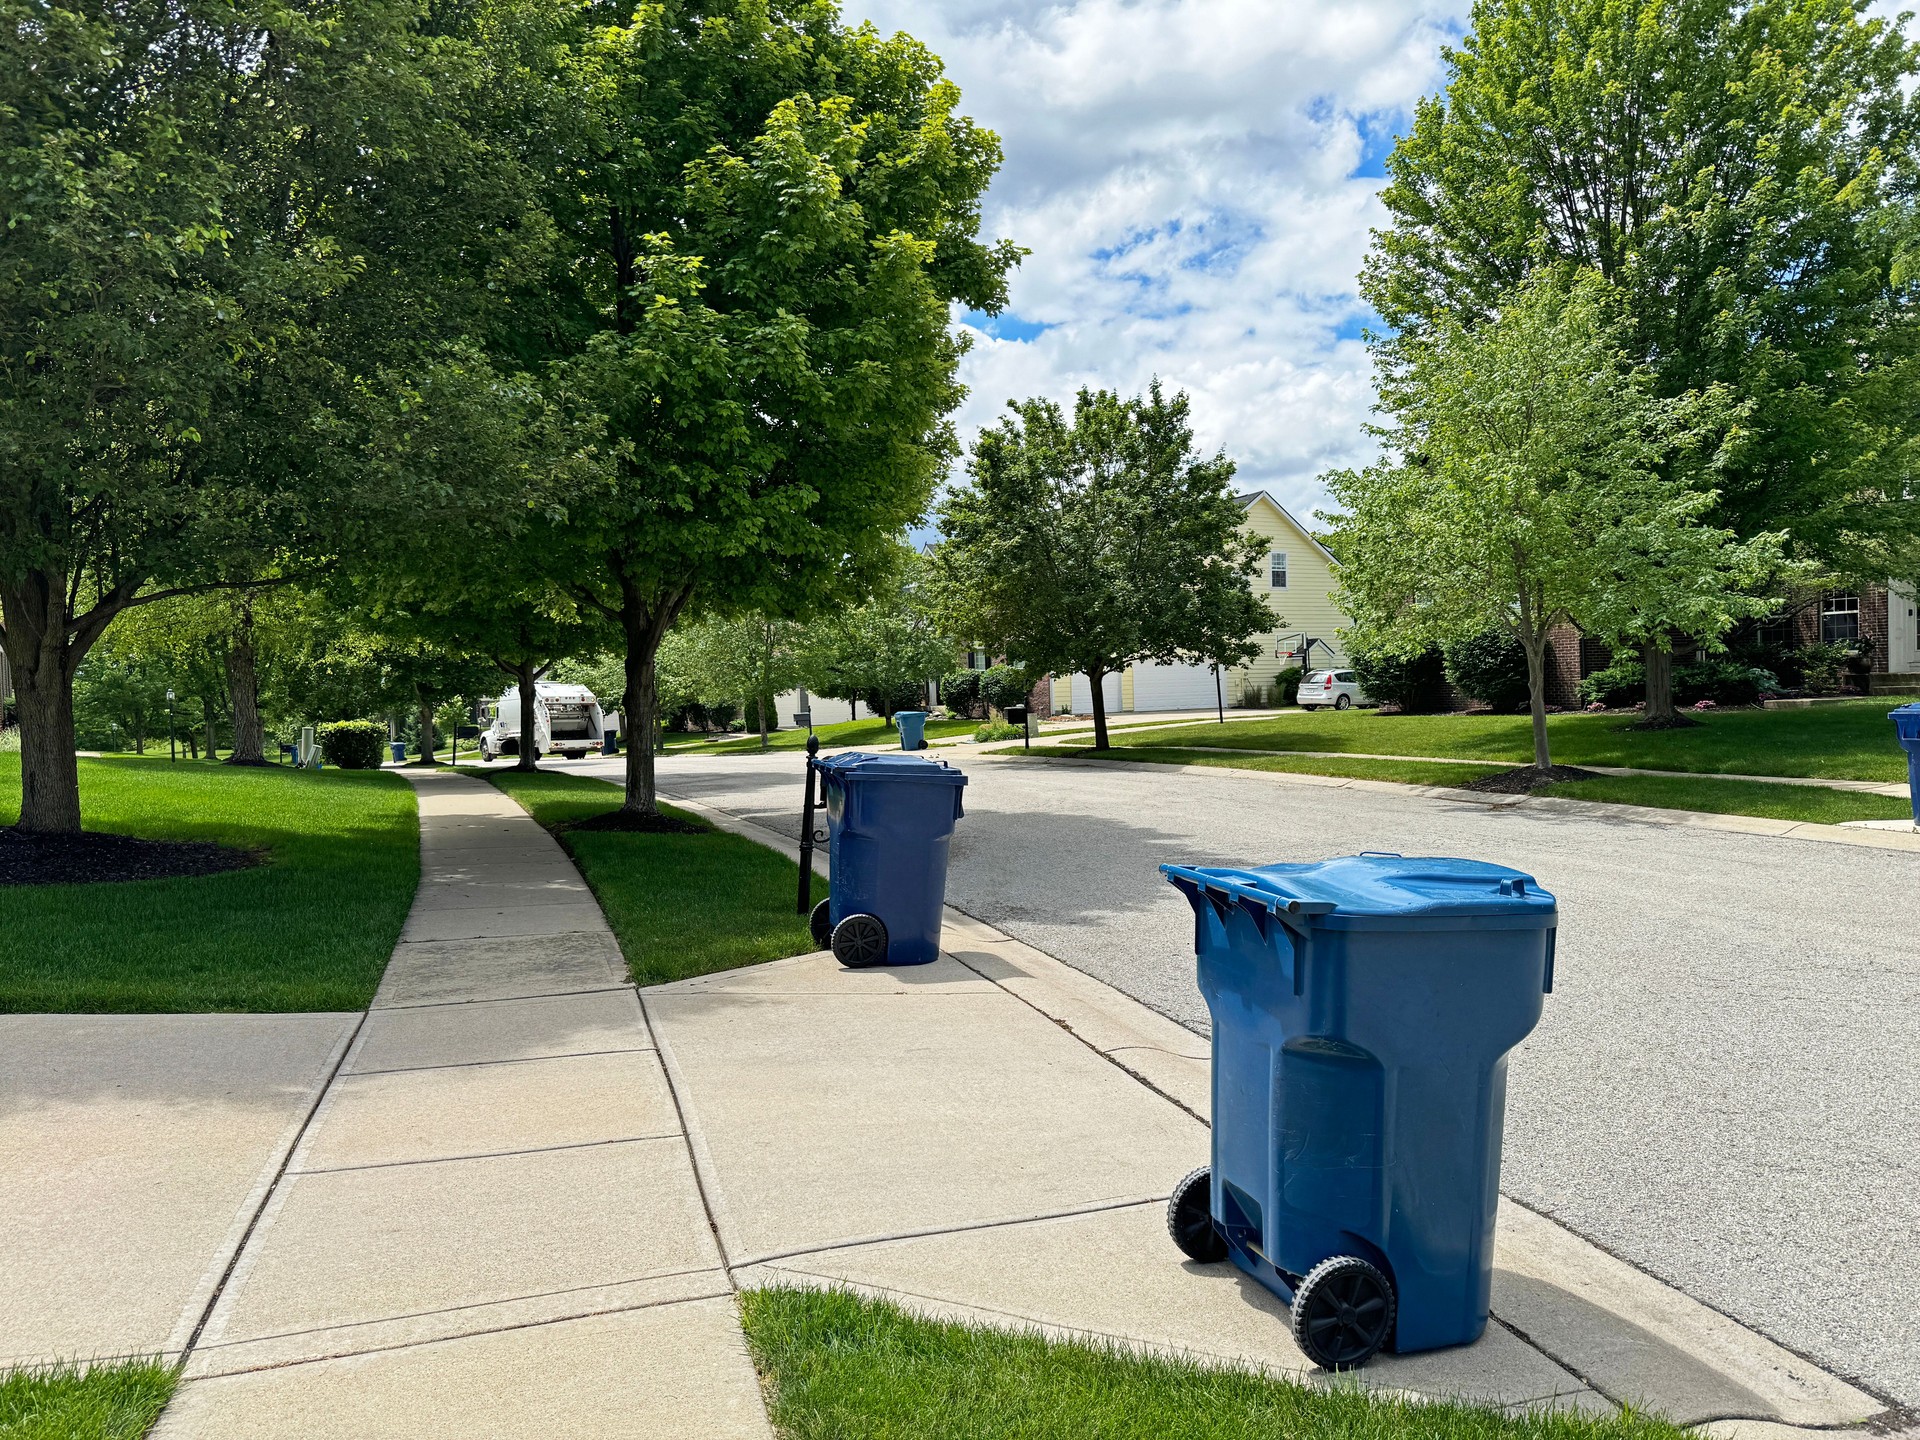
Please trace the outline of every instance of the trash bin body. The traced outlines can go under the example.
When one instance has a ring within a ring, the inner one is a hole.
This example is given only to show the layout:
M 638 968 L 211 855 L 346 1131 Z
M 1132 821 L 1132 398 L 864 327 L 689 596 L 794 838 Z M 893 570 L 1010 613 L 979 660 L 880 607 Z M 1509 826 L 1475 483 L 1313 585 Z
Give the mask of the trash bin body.
M 1907 755 L 1909 774 L 1909 789 L 1916 828 L 1920 828 L 1920 702 L 1900 706 L 1889 713 L 1895 726 L 1897 738 Z
M 887 929 L 886 964 L 925 964 L 937 959 L 950 840 L 961 814 L 965 774 L 945 762 L 912 756 L 845 753 L 815 761 L 823 783 L 829 830 L 829 917 L 832 927 L 856 913 L 877 916 Z
M 917 710 L 896 712 L 894 718 L 898 731 L 901 749 L 905 751 L 916 751 L 926 747 L 924 730 L 929 713 Z
M 1537 1024 L 1551 980 L 1557 902 L 1521 872 L 1473 861 L 1373 855 L 1250 870 L 1161 867 L 1194 906 L 1199 984 L 1213 1020 L 1212 1214 L 1234 1262 L 1291 1302 L 1300 1278 L 1334 1256 L 1357 1255 L 1384 1271 L 1399 1296 L 1393 1348 L 1414 1351 L 1472 1342 L 1488 1318 L 1508 1054 Z

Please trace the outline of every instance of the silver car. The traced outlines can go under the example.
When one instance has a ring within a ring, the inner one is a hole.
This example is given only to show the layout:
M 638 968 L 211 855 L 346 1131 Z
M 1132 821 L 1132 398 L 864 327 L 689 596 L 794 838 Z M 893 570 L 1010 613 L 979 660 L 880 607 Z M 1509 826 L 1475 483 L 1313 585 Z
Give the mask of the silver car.
M 1325 669 L 1312 671 L 1300 683 L 1297 702 L 1302 709 L 1310 711 L 1326 708 L 1345 710 L 1367 701 L 1367 697 L 1354 671 L 1347 669 Z

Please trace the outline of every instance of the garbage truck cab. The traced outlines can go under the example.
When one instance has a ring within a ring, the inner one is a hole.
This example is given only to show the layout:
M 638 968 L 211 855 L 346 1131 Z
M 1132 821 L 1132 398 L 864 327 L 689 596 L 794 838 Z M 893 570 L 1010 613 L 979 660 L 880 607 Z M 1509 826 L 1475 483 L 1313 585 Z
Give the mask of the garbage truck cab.
M 550 753 L 578 759 L 603 745 L 606 719 L 597 699 L 587 687 L 542 681 L 536 683 L 535 710 L 532 741 L 536 757 Z M 519 755 L 522 736 L 519 689 L 515 685 L 487 704 L 484 718 L 489 722 L 479 738 L 482 759 L 489 761 L 498 756 Z

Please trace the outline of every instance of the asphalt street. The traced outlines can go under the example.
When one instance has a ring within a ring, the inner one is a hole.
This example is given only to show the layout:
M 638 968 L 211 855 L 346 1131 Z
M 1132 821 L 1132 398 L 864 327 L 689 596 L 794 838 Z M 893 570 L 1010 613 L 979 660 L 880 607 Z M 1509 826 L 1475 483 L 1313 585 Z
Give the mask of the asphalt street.
M 974 759 L 952 854 L 949 901 L 1203 1032 L 1207 1021 L 1193 978 L 1190 911 L 1154 868 L 1162 861 L 1255 865 L 1375 850 L 1482 858 L 1529 871 L 1562 902 L 1555 988 L 1540 1026 L 1511 1059 L 1503 1189 L 1726 1313 L 1909 1407 L 1920 1408 L 1920 1043 L 1920 854 L 1484 806 L 1415 795 L 1301 785 L 1254 772 Z M 798 833 L 801 757 L 790 754 L 664 758 L 661 787 Z

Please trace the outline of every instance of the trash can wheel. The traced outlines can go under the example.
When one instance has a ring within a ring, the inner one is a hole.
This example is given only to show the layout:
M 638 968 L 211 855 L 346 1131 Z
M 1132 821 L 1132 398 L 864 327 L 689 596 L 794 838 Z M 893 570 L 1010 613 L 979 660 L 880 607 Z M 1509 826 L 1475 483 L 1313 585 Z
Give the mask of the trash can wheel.
M 830 899 L 822 899 L 813 908 L 810 914 L 810 934 L 816 946 L 826 950 L 831 944 L 833 927 L 830 916 Z
M 1170 1236 L 1182 1253 L 1198 1263 L 1216 1263 L 1227 1258 L 1228 1248 L 1212 1217 L 1210 1166 L 1200 1166 L 1184 1177 L 1174 1189 L 1167 1207 L 1167 1225 Z
M 1296 1287 L 1291 1307 L 1291 1333 L 1302 1351 L 1320 1368 L 1333 1371 L 1358 1368 L 1387 1344 L 1393 1333 L 1397 1304 L 1393 1285 L 1376 1266 L 1357 1256 L 1334 1256 L 1315 1265 Z
M 830 939 L 830 947 L 836 959 L 846 968 L 863 968 L 885 963 L 888 951 L 888 938 L 885 924 L 872 914 L 855 914 L 846 917 L 833 928 Z

